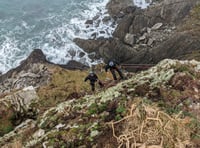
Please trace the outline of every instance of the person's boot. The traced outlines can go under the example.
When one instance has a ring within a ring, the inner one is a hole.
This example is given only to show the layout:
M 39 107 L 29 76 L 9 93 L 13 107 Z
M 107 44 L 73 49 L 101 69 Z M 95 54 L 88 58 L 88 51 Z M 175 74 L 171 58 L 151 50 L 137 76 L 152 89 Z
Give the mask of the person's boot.
M 103 84 L 99 79 L 98 83 L 101 89 L 102 88 L 105 86 Z

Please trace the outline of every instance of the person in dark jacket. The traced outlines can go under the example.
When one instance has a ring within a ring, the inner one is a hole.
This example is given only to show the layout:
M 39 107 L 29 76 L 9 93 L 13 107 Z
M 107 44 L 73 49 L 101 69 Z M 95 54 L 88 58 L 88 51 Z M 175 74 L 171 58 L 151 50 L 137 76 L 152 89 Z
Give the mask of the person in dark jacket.
M 98 85 L 99 83 L 100 87 L 103 87 L 103 84 L 102 83 L 98 78 L 97 76 L 92 70 L 86 78 L 85 79 L 85 83 L 88 79 L 90 82 L 92 92 L 93 91 L 95 91 L 95 82 L 99 81 L 98 82 Z
M 105 71 L 107 72 L 108 70 L 108 68 L 111 72 L 114 80 L 117 80 L 117 75 L 116 77 L 115 71 L 117 71 L 121 79 L 124 79 L 124 77 L 122 73 L 118 67 L 119 65 L 119 63 L 114 60 L 109 60 L 105 67 Z

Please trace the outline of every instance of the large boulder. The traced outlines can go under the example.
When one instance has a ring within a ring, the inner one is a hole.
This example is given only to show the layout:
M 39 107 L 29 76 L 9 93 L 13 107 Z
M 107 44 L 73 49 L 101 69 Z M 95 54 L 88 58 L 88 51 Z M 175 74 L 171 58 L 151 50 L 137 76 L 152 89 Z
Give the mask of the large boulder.
M 103 57 L 104 61 L 108 61 L 110 59 L 114 59 L 118 61 L 119 62 L 127 61 L 129 59 L 133 58 L 133 54 L 134 56 L 137 52 L 136 50 L 129 46 L 125 44 L 117 38 L 113 38 L 115 39 L 111 39 L 107 41 L 104 45 L 99 48 L 99 52 L 102 57 Z
M 88 66 L 87 66 L 74 60 L 69 61 L 68 63 L 64 65 L 60 65 L 60 67 L 71 70 L 77 70 L 78 69 L 82 70 L 86 70 L 90 67 Z
M 110 0 L 106 7 L 107 7 L 108 11 L 108 12 L 111 16 L 115 18 L 115 17 L 120 16 L 122 16 L 119 14 L 123 12 L 121 11 L 128 7 L 131 6 L 135 5 L 134 4 L 132 0 L 122 0 L 124 1 L 120 0 Z
M 175 35 L 159 46 L 152 49 L 152 54 L 153 62 L 156 63 L 163 59 L 167 58 L 178 59 L 182 59 L 180 60 L 187 59 L 193 59 L 200 60 L 200 37 L 199 35 L 195 35 L 189 32 L 179 32 L 181 33 L 176 33 Z
M 144 10 L 143 11 L 143 12 L 136 14 L 135 18 L 133 21 L 131 26 L 130 27 L 130 33 L 140 33 L 141 30 L 145 27 L 151 27 L 155 25 L 156 23 L 171 24 L 177 24 L 177 25 L 182 23 L 184 18 L 188 15 L 192 8 L 197 4 L 198 0 L 189 0 L 191 1 L 185 0 L 165 0 L 160 3 L 159 4 Z
M 73 41 L 80 47 L 86 51 L 87 53 L 91 53 L 94 52 L 98 53 L 98 48 L 105 43 L 106 39 L 97 39 L 99 40 L 87 39 L 89 40 L 85 39 L 75 38 Z
M 127 15 L 121 20 L 120 20 L 116 29 L 113 34 L 113 36 L 119 38 L 121 40 L 123 40 L 125 36 L 129 31 L 129 27 L 130 27 L 134 18 L 134 16 L 130 14 L 128 15 Z
M 200 60 L 200 35 L 195 35 L 189 32 L 178 32 L 180 33 L 176 33 L 167 40 L 152 48 L 151 49 L 147 48 L 143 48 L 141 49 L 137 52 L 131 55 L 133 57 L 128 60 L 122 62 L 124 63 L 157 63 L 162 60 L 168 58 L 172 59 L 189 60 L 193 59 L 198 60 Z

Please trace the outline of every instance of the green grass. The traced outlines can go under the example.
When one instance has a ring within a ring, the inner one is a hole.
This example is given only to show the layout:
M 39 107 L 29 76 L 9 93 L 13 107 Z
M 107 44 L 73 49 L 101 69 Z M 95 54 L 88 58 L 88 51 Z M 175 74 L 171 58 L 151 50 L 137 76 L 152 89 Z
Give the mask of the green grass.
M 3 135 L 8 133 L 14 129 L 14 126 L 9 122 L 5 122 L 7 123 L 1 123 L 0 128 L 0 137 L 3 136 Z

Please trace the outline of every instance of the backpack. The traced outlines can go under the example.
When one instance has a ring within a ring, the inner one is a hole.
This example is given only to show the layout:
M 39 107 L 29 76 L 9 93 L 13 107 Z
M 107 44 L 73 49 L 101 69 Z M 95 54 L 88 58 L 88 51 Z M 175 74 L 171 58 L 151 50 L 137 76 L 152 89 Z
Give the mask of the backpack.
M 112 61 L 110 61 L 108 65 L 111 67 L 115 66 L 114 62 Z

